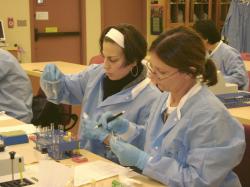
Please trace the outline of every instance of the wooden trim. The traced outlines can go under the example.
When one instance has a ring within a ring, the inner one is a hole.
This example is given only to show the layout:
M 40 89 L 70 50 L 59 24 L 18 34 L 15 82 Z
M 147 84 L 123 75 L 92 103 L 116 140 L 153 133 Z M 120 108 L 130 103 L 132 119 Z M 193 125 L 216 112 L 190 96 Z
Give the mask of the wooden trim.
M 80 0 L 80 24 L 81 22 L 80 27 L 81 37 L 80 46 L 81 54 L 80 52 L 81 57 L 80 58 L 80 64 L 85 64 L 86 66 L 87 62 L 87 50 L 86 52 L 87 47 L 86 40 L 87 42 L 86 37 L 86 27 L 87 29 L 86 22 L 86 0 Z
M 101 2 L 100 6 L 101 10 L 100 9 L 101 13 L 101 32 L 103 30 L 105 26 L 104 21 L 104 2 L 105 1 L 101 0 Z
M 34 34 L 35 36 L 34 30 L 34 26 L 35 14 L 33 10 L 34 10 L 35 2 L 36 1 L 30 0 L 29 0 L 30 16 L 30 30 L 31 36 L 30 34 L 31 39 L 30 37 L 31 45 L 31 61 L 34 61 L 35 57 L 34 48 L 35 47 L 34 42 L 35 42 L 34 39 Z
M 193 1 L 191 0 L 185 0 L 185 19 L 184 17 L 185 21 L 186 22 L 184 22 L 186 26 L 188 24 L 190 19 L 189 20 L 190 10 L 190 1 Z
M 145 37 L 146 39 L 147 35 L 147 2 L 144 0 L 142 0 L 142 7 L 143 5 L 142 10 L 144 10 L 142 13 L 142 25 L 143 33 L 142 33 Z

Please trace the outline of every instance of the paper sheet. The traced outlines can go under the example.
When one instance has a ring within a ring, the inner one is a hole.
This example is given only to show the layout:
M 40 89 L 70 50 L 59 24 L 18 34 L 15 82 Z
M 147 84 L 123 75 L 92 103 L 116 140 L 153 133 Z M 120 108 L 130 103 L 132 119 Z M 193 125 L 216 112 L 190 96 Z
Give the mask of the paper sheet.
M 24 163 L 27 164 L 37 163 L 39 159 L 40 155 L 40 151 L 39 153 L 36 149 L 32 148 L 35 146 L 33 142 L 30 141 L 29 143 L 25 144 L 19 144 L 6 147 L 6 150 L 7 152 L 14 151 L 20 155 L 24 157 Z
M 96 181 L 111 177 L 118 175 L 128 169 L 116 164 L 108 163 L 110 162 L 100 161 L 94 161 L 92 162 L 85 163 L 75 167 L 74 174 L 74 186 L 78 186 L 89 183 L 94 180 Z
M 73 180 L 73 169 L 66 166 L 60 163 L 56 162 L 52 160 L 42 160 L 38 165 L 38 176 L 39 182 L 38 182 L 41 187 L 50 187 L 48 186 L 55 187 L 62 187 L 67 186 L 68 183 Z

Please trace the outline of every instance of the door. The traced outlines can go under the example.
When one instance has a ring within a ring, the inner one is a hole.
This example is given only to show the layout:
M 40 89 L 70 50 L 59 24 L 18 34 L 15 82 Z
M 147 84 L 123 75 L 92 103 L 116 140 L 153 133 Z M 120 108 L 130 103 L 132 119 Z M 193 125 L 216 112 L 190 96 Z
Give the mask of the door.
M 148 3 L 144 0 L 102 0 L 101 3 L 101 11 L 102 18 L 101 20 L 102 24 L 102 28 L 105 28 L 106 26 L 119 24 L 120 23 L 126 23 L 134 25 L 146 38 L 146 22 L 147 24 L 146 17 L 147 6 L 146 3 Z
M 85 16 L 84 12 L 85 8 L 85 0 L 30 0 L 31 17 L 31 21 L 32 45 L 31 43 L 32 51 L 32 62 L 57 61 L 63 61 L 81 64 L 86 61 L 85 58 L 86 51 L 83 51 L 86 49 L 85 44 Z

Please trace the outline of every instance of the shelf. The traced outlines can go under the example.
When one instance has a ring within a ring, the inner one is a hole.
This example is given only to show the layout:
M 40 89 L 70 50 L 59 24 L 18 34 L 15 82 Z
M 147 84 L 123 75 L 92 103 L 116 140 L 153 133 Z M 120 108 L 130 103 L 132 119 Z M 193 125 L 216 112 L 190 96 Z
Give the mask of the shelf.
M 187 3 L 184 2 L 177 2 L 179 3 L 175 2 L 171 2 L 170 5 L 183 5 Z
M 220 21 L 224 22 L 225 19 L 229 8 L 230 6 L 231 0 L 165 0 L 163 5 L 164 7 L 164 19 L 165 27 L 166 29 L 176 27 L 174 26 L 181 25 L 191 26 L 196 20 L 206 20 L 210 19 L 214 21 L 218 29 L 221 27 L 219 23 Z
M 210 3 L 206 2 L 196 2 L 192 4 L 196 5 L 208 5 Z

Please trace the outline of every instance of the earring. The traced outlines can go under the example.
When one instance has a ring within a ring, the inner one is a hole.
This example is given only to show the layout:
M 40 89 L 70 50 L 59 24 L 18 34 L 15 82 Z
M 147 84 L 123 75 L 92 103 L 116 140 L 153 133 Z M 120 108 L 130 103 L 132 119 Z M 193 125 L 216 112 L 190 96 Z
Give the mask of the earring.
M 130 74 L 134 77 L 138 77 L 137 76 L 139 72 L 139 69 L 137 65 L 133 67 L 130 72 L 132 73 Z

